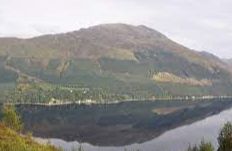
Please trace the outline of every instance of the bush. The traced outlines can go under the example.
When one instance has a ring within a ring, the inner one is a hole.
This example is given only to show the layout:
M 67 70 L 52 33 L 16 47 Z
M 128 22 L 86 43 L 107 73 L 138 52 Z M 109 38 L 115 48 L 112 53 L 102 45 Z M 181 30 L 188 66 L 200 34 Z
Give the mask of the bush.
M 231 151 L 232 149 L 232 124 L 229 122 L 227 122 L 224 126 L 220 132 L 218 139 L 218 142 L 219 146 L 218 151 Z
M 214 151 L 214 147 L 213 146 L 210 142 L 206 142 L 202 141 L 199 147 L 199 151 Z
M 31 138 L 26 136 L 26 137 L 21 135 L 18 133 L 17 133 L 11 129 L 8 128 L 0 123 L 0 151 L 63 151 L 58 149 L 50 145 L 42 145 L 36 142 Z
M 7 105 L 9 106 L 4 106 L 3 109 L 3 114 L 2 123 L 9 128 L 17 132 L 20 132 L 22 130 L 23 126 L 22 122 L 21 121 L 21 117 L 18 115 L 14 106 L 11 106 Z
M 188 146 L 190 147 L 186 150 L 189 151 L 214 151 L 214 147 L 213 146 L 210 142 L 206 142 L 203 140 L 202 140 L 200 145 L 198 146 L 195 145 L 194 147 Z

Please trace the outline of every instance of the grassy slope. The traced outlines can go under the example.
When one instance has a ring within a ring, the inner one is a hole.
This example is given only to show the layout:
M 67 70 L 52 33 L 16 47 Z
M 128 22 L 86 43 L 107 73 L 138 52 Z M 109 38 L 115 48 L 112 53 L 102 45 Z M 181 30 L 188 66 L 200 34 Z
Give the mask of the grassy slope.
M 20 136 L 20 135 L 13 131 L 7 128 L 0 123 L 0 151 L 57 151 L 59 150 L 51 146 L 47 145 L 41 145 L 35 142 L 29 137 Z

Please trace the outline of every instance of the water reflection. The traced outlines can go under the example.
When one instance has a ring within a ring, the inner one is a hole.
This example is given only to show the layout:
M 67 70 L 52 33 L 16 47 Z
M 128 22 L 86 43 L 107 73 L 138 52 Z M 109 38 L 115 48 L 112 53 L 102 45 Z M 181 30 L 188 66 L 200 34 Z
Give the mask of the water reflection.
M 82 143 L 82 147 L 83 147 L 85 151 L 123 151 L 126 149 L 125 148 L 129 150 L 136 150 L 138 149 L 142 151 L 180 151 L 186 149 L 190 143 L 191 141 L 191 144 L 196 144 L 200 143 L 201 139 L 206 139 L 204 140 L 211 141 L 216 147 L 217 145 L 217 137 L 221 127 L 228 121 L 232 121 L 232 109 L 221 112 L 220 114 L 212 116 L 200 121 L 194 123 L 190 125 L 183 126 L 169 131 L 165 133 L 159 137 L 150 141 L 140 144 L 135 144 L 126 146 L 116 147 L 100 147 L 91 145 L 86 143 Z M 68 151 L 71 151 L 72 148 L 76 146 L 77 148 L 80 144 L 77 142 L 66 142 L 62 140 L 56 139 L 50 139 L 50 141 L 53 145 L 62 147 L 63 148 Z
M 135 143 L 143 143 L 153 139 L 174 128 L 203 119 L 209 116 L 214 115 L 228 108 L 232 107 L 232 101 L 173 101 L 159 101 L 131 102 L 109 105 L 103 105 L 81 106 L 76 105 L 60 106 L 49 107 L 37 106 L 18 106 L 18 109 L 22 115 L 26 131 L 31 131 L 35 137 L 50 138 L 57 138 L 69 141 L 80 141 L 89 143 L 93 145 L 104 146 L 118 146 L 129 145 Z

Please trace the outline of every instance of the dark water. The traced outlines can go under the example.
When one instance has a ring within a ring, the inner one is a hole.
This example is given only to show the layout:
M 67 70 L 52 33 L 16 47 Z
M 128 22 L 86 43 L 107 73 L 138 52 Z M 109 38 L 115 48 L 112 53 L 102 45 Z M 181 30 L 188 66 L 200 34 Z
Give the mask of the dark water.
M 184 127 L 178 131 L 181 126 L 194 123 L 207 117 L 212 117 L 222 111 L 232 107 L 232 101 L 228 99 L 226 100 L 215 100 L 193 101 L 155 101 L 131 102 L 108 105 L 93 105 L 89 106 L 83 105 L 52 106 L 50 107 L 30 105 L 21 105 L 16 107 L 21 114 L 25 124 L 25 130 L 33 132 L 34 136 L 42 138 L 56 138 L 61 140 L 50 140 L 54 143 L 68 149 L 79 142 L 82 142 L 85 149 L 90 151 L 103 150 L 123 150 L 126 148 L 131 148 L 145 150 L 156 150 L 169 151 L 170 147 L 175 151 L 174 148 L 179 149 L 183 146 L 185 146 L 192 142 L 196 143 L 196 141 L 192 141 L 184 138 L 190 135 L 194 137 L 196 131 L 200 131 L 200 128 L 186 129 Z M 214 123 L 203 122 L 203 126 L 202 127 L 212 126 Z M 218 130 L 215 128 L 209 128 L 206 130 Z M 207 137 L 207 135 L 200 135 L 199 142 L 201 137 Z M 172 130 L 177 128 L 177 132 L 172 132 Z
M 219 132 L 224 123 L 228 121 L 232 121 L 232 109 L 231 109 L 224 111 L 217 115 L 214 115 L 202 120 L 189 125 L 182 126 L 172 130 L 170 130 L 166 132 L 160 136 L 152 140 L 139 144 L 135 144 L 117 147 L 102 147 L 91 145 L 87 143 L 82 143 L 81 145 L 84 149 L 86 151 L 124 151 L 125 149 L 130 150 L 136 150 L 138 149 L 142 151 L 183 151 L 187 148 L 189 144 L 199 144 L 202 139 L 209 141 L 213 143 L 216 148 L 217 144 L 217 140 L 216 140 Z M 72 142 L 68 142 L 58 139 L 49 139 L 50 141 L 53 145 L 61 147 L 68 151 L 71 151 L 72 148 L 79 147 L 80 144 L 76 141 Z

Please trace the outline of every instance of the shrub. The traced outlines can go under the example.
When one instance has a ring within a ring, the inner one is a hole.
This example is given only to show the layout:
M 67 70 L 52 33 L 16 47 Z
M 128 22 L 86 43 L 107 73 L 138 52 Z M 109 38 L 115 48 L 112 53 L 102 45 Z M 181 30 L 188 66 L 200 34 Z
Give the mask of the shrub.
M 7 105 L 9 106 L 4 106 L 3 109 L 3 114 L 2 123 L 9 128 L 17 132 L 20 132 L 22 130 L 23 126 L 22 122 L 21 121 L 21 117 L 18 115 L 14 106 L 11 106 Z
M 232 124 L 229 122 L 227 122 L 221 130 L 219 134 L 218 141 L 219 146 L 218 151 L 231 151 L 232 149 Z
M 214 147 L 213 146 L 210 142 L 206 142 L 203 140 L 202 140 L 200 145 L 198 146 L 195 145 L 194 147 L 188 146 L 190 147 L 186 150 L 189 151 L 214 151 Z

